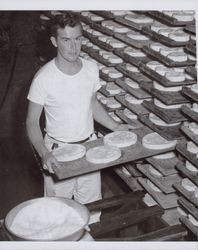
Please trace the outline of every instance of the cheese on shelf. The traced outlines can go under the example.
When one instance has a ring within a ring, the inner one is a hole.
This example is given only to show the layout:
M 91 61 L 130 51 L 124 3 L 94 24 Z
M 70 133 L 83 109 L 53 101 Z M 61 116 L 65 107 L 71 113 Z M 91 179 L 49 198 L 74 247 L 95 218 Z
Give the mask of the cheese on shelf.
M 153 70 L 156 70 L 157 66 L 158 67 L 163 65 L 159 62 L 157 61 L 150 61 L 146 63 L 146 66 Z
M 138 83 L 133 80 L 129 78 L 125 78 L 124 82 L 127 84 L 125 85 L 127 85 L 134 89 L 139 89 L 140 87 Z
M 124 49 L 124 53 L 133 57 L 144 57 L 147 55 L 139 49 L 137 49 L 130 47 L 128 47 Z
M 158 34 L 162 35 L 167 37 L 171 34 L 172 30 L 171 28 L 162 28 L 164 29 L 159 29 L 158 32 Z
M 110 94 L 115 95 L 120 93 L 121 91 L 121 89 L 113 82 L 108 82 L 106 85 L 106 89 Z
M 132 65 L 128 63 L 127 62 L 125 66 L 127 70 L 134 73 L 138 73 L 139 71 L 138 67 Z
M 148 185 L 153 191 L 161 193 L 162 191 L 152 182 L 148 179 L 147 178 L 147 183 Z
M 167 55 L 167 59 L 168 58 L 176 62 L 184 62 L 188 60 L 188 57 L 186 53 L 182 52 L 178 52 L 180 51 L 177 52 L 173 52 Z
M 130 39 L 137 40 L 141 42 L 142 41 L 148 41 L 149 39 L 150 38 L 146 36 L 141 34 L 141 33 L 133 31 L 128 31 L 130 32 L 127 32 L 126 36 L 130 38 Z
M 182 123 L 179 122 L 177 123 L 173 123 L 169 124 L 164 121 L 157 116 L 153 113 L 149 113 L 149 120 L 156 125 L 161 126 L 167 127 L 176 126 Z
M 169 81 L 174 82 L 181 82 L 185 81 L 185 74 L 179 72 L 175 72 L 173 71 L 171 72 L 167 72 L 166 71 L 165 76 Z
M 177 209 L 178 213 L 182 216 L 187 216 L 187 214 L 181 207 L 177 207 Z
M 123 112 L 124 112 L 124 115 L 128 118 L 132 120 L 135 120 L 133 119 L 137 120 L 137 115 L 133 113 L 133 112 L 126 108 L 125 108 Z
M 133 104 L 140 104 L 144 101 L 142 99 L 138 99 L 133 96 L 129 94 L 126 94 L 125 96 L 125 100 L 130 103 Z
M 171 16 L 173 17 L 179 21 L 186 22 L 192 22 L 194 19 L 194 14 L 189 14 L 191 13 L 188 14 L 184 12 L 183 14 L 181 13 L 175 13 Z
M 151 24 L 153 23 L 153 19 L 149 17 L 142 15 L 132 14 L 128 14 L 124 16 L 125 19 L 138 24 Z
M 123 165 L 121 169 L 124 174 L 129 177 L 131 176 L 131 174 Z
M 182 90 L 182 86 L 169 87 L 165 87 L 157 82 L 155 81 L 153 81 L 153 87 L 158 90 L 168 92 L 177 92 Z
M 195 84 L 191 86 L 191 90 L 196 93 L 198 94 L 198 84 Z
M 169 152 L 167 153 L 161 154 L 153 156 L 154 159 L 165 159 L 163 160 L 167 159 L 170 159 L 176 157 L 175 153 L 173 152 Z
M 174 73 L 173 69 L 172 68 L 168 68 L 164 66 L 159 66 L 155 68 L 155 71 L 162 76 L 165 76 L 166 73 L 170 73 L 173 72 Z
M 108 61 L 113 64 L 116 64 L 123 63 L 123 60 L 119 57 L 115 55 L 111 55 L 110 57 L 109 55 Z
M 198 173 L 198 170 L 193 164 L 186 160 L 185 165 L 188 170 L 194 173 Z
M 188 216 L 190 222 L 196 227 L 198 227 L 198 221 L 195 217 L 190 214 Z
M 160 52 L 161 49 L 165 49 L 168 48 L 160 43 L 156 43 L 158 42 L 154 43 L 151 43 L 149 46 L 151 49 L 157 52 Z
M 107 98 L 106 106 L 109 108 L 116 109 L 121 107 L 121 104 L 112 97 L 111 98 Z
M 154 98 L 154 104 L 159 107 L 161 108 L 168 109 L 175 109 L 182 108 L 180 107 L 184 104 L 177 104 L 171 105 L 167 105 L 163 103 L 159 100 L 156 98 Z
M 114 112 L 110 112 L 109 114 L 113 120 L 114 120 L 119 123 L 122 123 L 122 121 Z
M 191 182 L 188 178 L 184 178 L 184 180 L 183 178 L 181 183 L 183 187 L 183 188 L 190 192 L 194 192 L 196 188 L 196 185 L 195 187 L 194 183 Z
M 173 32 L 175 33 L 170 33 L 168 36 L 169 38 L 177 42 L 188 42 L 190 39 L 190 35 L 187 34 L 183 32 Z
M 151 165 L 149 165 L 149 172 L 153 175 L 157 177 L 162 177 L 162 174 Z
M 143 199 L 143 201 L 146 205 L 150 207 L 153 206 L 157 205 L 156 201 L 147 193 L 146 193 Z
M 197 154 L 198 152 L 198 148 L 192 141 L 188 141 L 190 142 L 187 142 L 187 149 L 190 153 Z

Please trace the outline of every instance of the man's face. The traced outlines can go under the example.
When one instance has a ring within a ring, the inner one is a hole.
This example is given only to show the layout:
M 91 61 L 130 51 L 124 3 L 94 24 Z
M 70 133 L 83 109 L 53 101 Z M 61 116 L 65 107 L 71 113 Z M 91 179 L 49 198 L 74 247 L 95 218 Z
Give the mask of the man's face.
M 77 25 L 73 27 L 67 26 L 64 28 L 59 28 L 57 31 L 57 36 L 55 39 L 55 44 L 53 45 L 57 46 L 58 54 L 67 61 L 71 62 L 75 62 L 78 58 L 81 50 L 82 30 L 81 26 L 79 25 Z

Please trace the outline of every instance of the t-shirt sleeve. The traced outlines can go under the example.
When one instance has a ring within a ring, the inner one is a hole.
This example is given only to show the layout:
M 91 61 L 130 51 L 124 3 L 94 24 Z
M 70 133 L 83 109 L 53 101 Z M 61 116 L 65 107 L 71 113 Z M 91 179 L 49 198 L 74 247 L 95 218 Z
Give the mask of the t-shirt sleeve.
M 39 78 L 34 78 L 31 84 L 30 89 L 28 94 L 27 99 L 38 104 L 43 105 L 44 105 L 46 99 L 47 93 L 46 88 L 45 90 L 44 82 L 38 79 Z
M 97 65 L 96 64 L 95 77 L 95 81 L 94 90 L 92 91 L 96 92 L 100 89 L 102 85 L 101 84 L 99 76 L 99 69 Z

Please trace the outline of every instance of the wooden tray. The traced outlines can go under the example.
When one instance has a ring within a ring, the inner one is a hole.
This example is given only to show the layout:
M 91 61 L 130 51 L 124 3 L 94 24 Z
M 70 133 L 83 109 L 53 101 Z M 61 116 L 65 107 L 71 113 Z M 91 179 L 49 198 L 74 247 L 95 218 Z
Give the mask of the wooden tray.
M 198 238 L 198 227 L 194 226 L 189 220 L 189 219 L 184 216 L 183 215 L 180 219 L 183 224 Z
M 131 110 L 133 112 L 137 115 L 143 114 L 147 114 L 150 112 L 141 104 L 132 104 L 126 101 L 124 96 L 120 96 L 116 95 L 115 98 L 118 101 L 124 106 Z
M 197 79 L 197 71 L 195 67 L 191 66 L 188 67 L 184 70 L 192 77 L 196 79 Z
M 198 146 L 198 135 L 194 134 L 188 127 L 183 125 L 182 127 L 181 125 L 181 131 L 191 140 Z
M 151 40 L 141 41 L 135 40 L 130 38 L 123 34 L 118 33 L 114 33 L 114 37 L 129 45 L 139 49 L 144 48 L 142 47 L 151 43 Z
M 141 88 L 137 89 L 131 87 L 125 83 L 124 78 L 123 80 L 117 79 L 115 83 L 127 92 L 131 94 L 137 98 L 138 99 L 147 99 L 152 97 L 149 93 L 142 89 L 140 85 L 140 87 Z M 146 83 L 149 84 L 151 83 Z
M 106 105 L 102 103 L 101 103 L 104 108 L 105 108 L 107 112 L 115 112 L 116 110 L 120 110 L 124 108 L 123 106 L 122 106 L 118 108 L 111 108 Z
M 130 63 L 135 66 L 138 67 L 141 62 L 146 64 L 150 59 L 147 57 L 146 56 L 142 57 L 134 57 L 129 55 L 125 53 L 124 54 L 124 49 L 116 49 L 115 48 L 114 53 L 119 56 L 126 62 Z
M 97 52 L 90 52 L 89 55 L 97 61 L 98 61 L 102 64 L 108 67 L 115 67 L 115 64 L 112 63 L 105 59 Z
M 141 143 L 142 138 L 138 135 L 138 140 L 136 144 L 122 149 L 122 156 L 118 159 L 114 161 L 104 164 L 94 164 L 87 161 L 85 155 L 83 158 L 76 160 L 68 162 L 65 162 L 61 163 L 60 167 L 55 166 L 53 168 L 56 176 L 59 180 L 76 176 L 96 171 L 109 167 L 110 167 L 122 164 L 128 162 L 134 161 L 152 156 L 153 155 L 159 154 L 161 153 L 170 151 L 174 149 L 174 147 L 164 150 L 154 150 L 148 149 L 143 147 Z M 96 140 L 85 143 L 84 144 L 87 150 L 94 147 L 98 146 L 103 145 L 103 139 L 101 138 Z
M 183 207 L 191 214 L 197 219 L 198 219 L 198 208 L 197 208 L 187 200 L 183 197 L 182 197 L 178 199 L 178 203 Z
M 165 104 L 167 105 L 182 104 L 182 103 L 185 104 L 190 102 L 182 93 L 181 91 L 175 92 L 161 91 L 157 89 L 156 89 L 150 84 L 145 83 L 141 83 L 141 87 L 149 93 L 152 94 L 153 97 L 155 97 L 161 101 Z
M 112 94 L 104 87 L 106 86 L 102 86 L 99 91 L 101 93 L 107 97 L 114 97 L 116 95 L 125 95 L 126 93 L 122 88 L 121 92 L 118 94 Z
M 144 125 L 140 122 L 139 121 L 134 119 L 132 120 L 125 116 L 124 111 L 122 110 L 117 110 L 115 111 L 116 115 L 117 115 L 126 123 L 132 126 L 133 126 L 134 129 L 143 127 Z
M 154 18 L 155 18 L 161 22 L 166 24 L 170 26 L 186 26 L 188 24 L 192 24 L 195 22 L 193 21 L 188 22 L 184 21 L 179 21 L 175 18 L 167 15 L 159 11 L 150 11 L 148 12 L 144 12 L 146 13 Z
M 163 55 L 160 54 L 160 53 L 153 50 L 147 46 L 144 46 L 143 49 L 144 52 L 148 55 L 155 58 L 157 60 L 158 60 L 164 64 L 169 67 L 182 67 L 189 66 L 193 66 L 197 63 L 195 61 L 187 59 L 189 60 L 182 62 L 176 62 Z
M 179 47 L 187 45 L 188 42 L 181 42 L 175 41 L 171 39 L 168 37 L 162 35 L 156 32 L 152 31 L 150 27 L 144 27 L 142 30 L 143 34 L 144 34 L 150 37 L 151 39 L 166 45 L 166 46 L 173 47 Z M 147 45 L 149 44 L 144 44 Z
M 142 73 L 140 72 L 137 73 L 129 72 L 126 68 L 125 64 L 120 64 L 115 67 L 115 68 L 122 73 L 127 77 L 128 77 L 135 81 L 139 83 L 146 82 L 150 83 L 153 81 Z
M 140 23 L 136 23 L 132 21 L 128 20 L 123 17 L 116 17 L 115 20 L 116 21 L 119 23 L 123 24 L 132 28 L 133 29 L 140 31 L 141 31 L 143 27 L 144 27 L 150 26 L 150 24 Z
M 92 29 L 93 27 L 93 29 L 105 34 L 106 35 L 113 36 L 114 32 L 111 30 L 105 27 L 100 24 L 96 23 L 91 23 L 90 25 Z
M 176 167 L 184 176 L 191 180 L 194 184 L 198 186 L 198 174 L 196 173 L 193 174 L 193 172 L 187 169 L 182 162 L 181 162 L 177 164 Z
M 191 33 L 195 35 L 196 33 L 196 29 L 195 24 L 189 24 L 185 26 L 184 29 L 186 32 Z
M 194 56 L 196 56 L 196 47 L 195 43 L 191 42 L 190 42 L 185 46 L 185 50 Z
M 188 87 L 183 87 L 182 89 L 182 93 L 189 97 L 191 99 L 196 102 L 198 102 L 198 93 L 196 93 L 193 91 Z
M 143 106 L 147 109 L 161 118 L 161 119 L 170 124 L 173 123 L 181 122 L 182 121 L 186 121 L 187 119 L 187 118 L 183 116 L 183 115 L 180 111 L 180 109 L 172 109 L 170 110 L 158 107 L 159 106 L 154 105 L 154 102 L 152 101 L 143 101 Z
M 172 186 L 175 182 L 179 182 L 181 179 L 181 177 L 180 176 L 175 174 L 176 175 L 171 175 L 164 177 L 156 177 L 155 175 L 151 174 L 148 168 L 149 168 L 149 164 L 142 164 L 144 165 L 139 165 L 137 168 L 150 180 L 163 192 L 166 194 L 174 193 L 175 191 L 175 190 Z
M 125 174 L 123 172 L 120 167 L 116 167 L 118 168 L 114 168 L 114 172 L 115 171 L 117 175 L 119 175 L 122 180 L 128 185 L 131 190 L 135 192 L 136 191 L 142 191 L 143 189 L 141 185 L 137 182 L 136 178 L 132 177 L 133 176 L 128 176 Z
M 168 140 L 175 140 L 180 139 L 184 137 L 180 130 L 180 125 L 173 126 L 169 127 L 161 126 L 155 124 L 149 119 L 149 115 L 147 114 L 145 115 L 139 115 L 139 120 L 154 131 L 161 135 L 163 137 Z
M 167 194 L 157 192 L 150 188 L 148 184 L 146 183 L 146 179 L 139 177 L 138 180 L 140 183 L 153 198 L 163 209 L 168 209 L 176 207 L 178 207 L 178 205 L 177 201 L 178 197 L 175 193 Z
M 188 107 L 184 105 L 181 107 L 181 111 L 188 117 L 189 117 L 194 121 L 198 123 L 198 113 L 197 113 Z
M 119 78 L 115 78 L 117 79 L 109 77 L 106 73 L 105 75 L 101 70 L 99 73 L 99 74 L 101 78 L 105 81 L 109 82 L 113 82 L 118 79 L 122 79 L 123 77 L 123 76 Z
M 186 80 L 182 82 L 172 82 L 168 80 L 168 79 L 161 75 L 156 72 L 145 65 L 146 64 L 141 63 L 139 67 L 140 72 L 141 71 L 149 77 L 151 77 L 149 78 L 158 82 L 164 86 L 167 87 L 182 86 L 196 84 L 196 80 Z
M 193 193 L 194 192 L 189 192 L 189 191 L 182 187 L 181 183 L 177 183 L 173 184 L 173 187 L 180 193 L 188 200 L 197 207 L 198 207 L 198 200 Z
M 187 152 L 187 148 L 186 141 L 183 141 L 179 142 L 176 146 L 176 150 L 186 159 L 191 162 L 194 166 L 198 168 L 198 161 L 196 156 L 197 155 L 192 153 L 188 151 Z
M 177 164 L 180 160 L 176 157 L 168 159 L 156 159 L 152 157 L 148 158 L 147 157 L 146 161 L 153 165 L 153 166 L 165 176 L 174 175 L 172 174 L 177 174 L 178 172 L 175 167 L 176 167 Z

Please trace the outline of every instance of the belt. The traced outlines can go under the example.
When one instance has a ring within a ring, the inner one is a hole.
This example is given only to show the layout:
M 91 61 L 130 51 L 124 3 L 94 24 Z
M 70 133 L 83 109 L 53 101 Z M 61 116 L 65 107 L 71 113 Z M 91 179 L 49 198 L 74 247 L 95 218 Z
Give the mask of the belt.
M 85 142 L 89 140 L 92 135 L 91 133 L 91 135 L 83 140 L 78 141 L 74 142 L 65 142 L 57 140 L 54 138 L 48 135 L 48 136 L 54 140 L 58 141 L 62 143 L 75 144 L 80 144 Z M 53 143 L 51 148 L 52 150 L 56 148 L 58 148 L 59 144 L 57 143 Z

